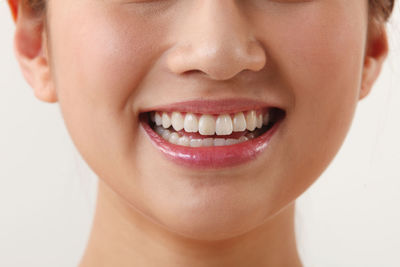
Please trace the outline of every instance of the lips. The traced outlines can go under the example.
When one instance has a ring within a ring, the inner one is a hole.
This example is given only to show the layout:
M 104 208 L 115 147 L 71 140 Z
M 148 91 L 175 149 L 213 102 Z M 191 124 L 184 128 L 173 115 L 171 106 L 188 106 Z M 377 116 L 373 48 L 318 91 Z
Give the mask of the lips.
M 180 165 L 195 168 L 222 168 L 242 164 L 255 159 L 259 154 L 267 148 L 269 143 L 285 116 L 285 110 L 271 106 L 259 101 L 245 100 L 234 100 L 194 101 L 172 104 L 172 105 L 156 107 L 140 114 L 141 125 L 156 148 L 168 159 Z

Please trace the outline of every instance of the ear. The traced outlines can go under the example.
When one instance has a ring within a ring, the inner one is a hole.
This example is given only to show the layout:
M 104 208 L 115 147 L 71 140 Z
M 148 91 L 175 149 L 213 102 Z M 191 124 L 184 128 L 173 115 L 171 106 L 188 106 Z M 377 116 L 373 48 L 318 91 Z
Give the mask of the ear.
M 14 21 L 15 22 L 17 18 L 18 6 L 18 0 L 8 0 L 8 2 Z
M 14 37 L 14 51 L 22 71 L 22 73 L 29 85 L 33 88 L 35 96 L 40 100 L 51 103 L 57 102 L 57 95 L 51 78 L 47 43 L 47 36 L 44 24 L 45 22 L 43 17 L 28 6 L 22 0 L 8 0 L 9 5 L 13 15 L 16 25 L 16 29 Z
M 368 35 L 364 59 L 361 87 L 359 97 L 360 100 L 364 98 L 369 94 L 374 83 L 378 77 L 381 71 L 384 62 L 388 54 L 389 47 L 385 25 L 382 23 L 378 26 L 376 25 L 371 27 Z

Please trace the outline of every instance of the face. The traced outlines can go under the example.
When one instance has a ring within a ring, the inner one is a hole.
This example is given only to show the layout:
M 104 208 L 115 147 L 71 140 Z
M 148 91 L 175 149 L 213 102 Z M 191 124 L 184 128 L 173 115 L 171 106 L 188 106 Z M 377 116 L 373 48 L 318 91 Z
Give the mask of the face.
M 360 92 L 367 32 L 367 1 L 330 0 L 326 1 L 268 0 L 222 1 L 200 0 L 180 1 L 72 0 L 68 1 L 49 1 L 48 34 L 52 80 L 68 130 L 78 150 L 103 182 L 145 215 L 172 231 L 188 237 L 207 240 L 227 238 L 249 231 L 267 220 L 305 191 L 325 169 L 340 147 L 349 128 Z M 176 110 L 185 118 L 185 113 L 193 113 L 199 121 L 203 115 L 211 114 L 211 119 L 225 121 L 218 115 L 227 114 L 232 118 L 242 111 L 245 118 L 251 109 L 265 117 L 274 110 L 281 114 L 270 130 L 256 138 L 242 143 L 216 148 L 185 148 L 181 145 L 172 145 L 149 135 L 148 126 L 154 124 L 146 120 L 151 110 L 170 115 Z M 257 138 L 264 138 L 268 138 L 257 143 Z

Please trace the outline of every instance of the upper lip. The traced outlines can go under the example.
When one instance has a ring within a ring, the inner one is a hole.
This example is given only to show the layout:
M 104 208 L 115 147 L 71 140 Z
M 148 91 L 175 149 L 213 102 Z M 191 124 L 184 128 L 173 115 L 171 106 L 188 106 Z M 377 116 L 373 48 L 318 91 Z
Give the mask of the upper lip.
M 279 106 L 274 104 L 265 102 L 263 101 L 245 98 L 232 98 L 228 99 L 199 99 L 179 102 L 162 105 L 155 106 L 148 108 L 142 109 L 140 113 L 155 111 L 173 112 L 174 111 L 191 113 L 210 114 L 220 114 L 233 113 L 245 111 L 250 110 L 257 110 L 271 108 L 277 108 L 284 109 Z

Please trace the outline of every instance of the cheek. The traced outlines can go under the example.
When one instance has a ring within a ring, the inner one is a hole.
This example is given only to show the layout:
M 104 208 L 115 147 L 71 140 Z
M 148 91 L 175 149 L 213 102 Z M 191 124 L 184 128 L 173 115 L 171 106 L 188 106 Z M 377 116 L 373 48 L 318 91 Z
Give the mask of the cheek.
M 342 2 L 336 0 L 337 4 L 315 4 L 309 12 L 296 16 L 295 14 L 282 23 L 280 27 L 275 27 L 280 31 L 275 33 L 274 39 L 280 41 L 274 43 L 274 48 L 279 49 L 275 54 L 282 69 L 282 73 L 288 82 L 288 86 L 295 97 L 296 105 L 304 101 L 312 106 L 319 103 L 318 108 L 329 107 L 340 109 L 347 107 L 349 103 L 355 104 L 358 99 L 358 90 L 360 83 L 366 34 L 366 19 L 362 11 L 354 12 L 359 5 L 350 6 L 346 8 L 334 8 Z M 309 108 L 312 113 L 316 111 Z M 328 8 L 334 11 L 325 10 Z M 332 105 L 333 101 L 337 104 Z
M 53 77 L 55 81 L 60 104 L 66 125 L 76 146 L 92 167 L 99 173 L 111 174 L 113 169 L 122 169 L 127 166 L 117 166 L 113 164 L 122 164 L 123 160 L 133 154 L 137 141 L 136 130 L 138 126 L 137 116 L 132 109 L 131 101 L 135 95 L 141 81 L 147 72 L 153 59 L 157 54 L 152 45 L 156 38 L 160 38 L 158 30 L 149 35 L 143 19 L 135 21 L 135 17 L 126 17 L 113 15 L 113 9 L 101 10 L 106 7 L 86 7 L 88 0 L 72 4 L 64 1 L 52 8 L 54 19 L 51 23 L 51 50 L 54 69 Z M 105 154 L 109 158 L 117 159 L 114 163 L 106 162 L 106 157 L 98 157 Z M 74 14 L 72 24 L 70 14 Z M 83 13 L 82 10 L 91 10 Z
M 361 80 L 366 32 L 366 19 L 361 11 L 356 14 L 350 14 L 351 10 L 358 10 L 353 7 L 340 9 L 330 12 L 326 5 L 322 2 L 313 6 L 313 12 L 305 12 L 306 16 L 299 14 L 293 14 L 284 20 L 268 22 L 270 27 L 264 41 L 270 54 L 271 63 L 277 70 L 277 75 L 286 92 L 292 96 L 292 105 L 287 111 L 287 119 L 282 131 L 285 142 L 280 148 L 280 153 L 276 153 L 279 161 L 287 163 L 287 171 L 283 169 L 277 177 L 288 177 L 277 181 L 284 188 L 292 187 L 289 191 L 299 193 L 308 187 L 326 168 L 341 146 L 351 124 L 357 102 Z
M 257 25 L 270 25 L 262 30 L 263 41 L 271 59 L 272 68 L 277 69 L 277 76 L 285 86 L 287 93 L 293 96 L 292 110 L 295 117 L 300 112 L 307 112 L 312 117 L 320 117 L 322 123 L 342 112 L 343 118 L 352 117 L 358 98 L 362 69 L 367 26 L 367 15 L 366 4 L 362 5 L 357 1 L 352 2 L 337 0 L 335 1 L 316 1 L 298 8 L 288 9 L 286 16 L 272 14 L 262 22 L 258 20 Z
M 91 97 L 92 102 L 99 106 L 109 105 L 122 107 L 127 98 L 146 71 L 151 60 L 151 44 L 154 37 L 146 33 L 146 29 L 142 22 L 131 19 L 127 21 L 105 13 L 100 7 L 82 15 L 78 10 L 69 11 L 74 14 L 74 23 L 70 23 L 71 17 L 59 18 L 53 22 L 52 36 L 53 52 L 57 67 L 56 72 L 56 81 L 61 94 L 84 94 Z M 86 9 L 80 5 L 72 8 L 81 9 Z
M 310 145 L 317 140 L 321 140 L 325 145 L 325 149 L 332 153 L 323 153 L 329 157 L 338 149 L 350 125 L 358 101 L 363 61 L 366 32 L 366 23 L 360 16 L 349 14 L 345 11 L 326 14 L 322 17 L 314 16 L 297 28 L 297 33 L 292 32 L 294 44 L 287 48 L 286 58 L 289 80 L 289 86 L 295 96 L 295 101 L 292 115 L 298 119 L 298 128 L 307 132 Z

